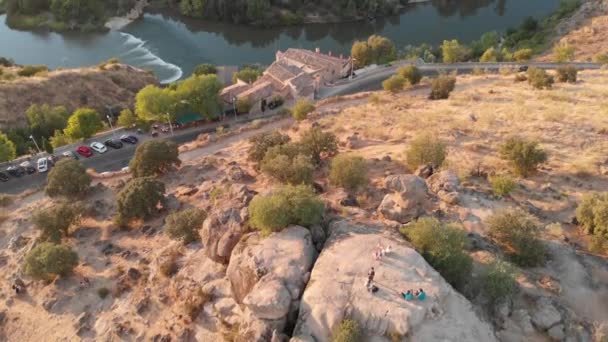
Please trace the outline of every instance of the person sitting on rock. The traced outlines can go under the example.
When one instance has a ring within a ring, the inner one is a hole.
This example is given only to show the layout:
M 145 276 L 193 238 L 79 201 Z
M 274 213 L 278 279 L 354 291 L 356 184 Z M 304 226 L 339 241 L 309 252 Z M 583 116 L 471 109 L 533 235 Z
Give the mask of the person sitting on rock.
M 375 273 L 374 267 L 371 267 L 371 268 L 368 273 L 368 279 L 366 283 L 366 287 L 369 289 L 372 284 L 374 279 Z
M 412 290 L 407 290 L 407 292 L 405 293 L 401 292 L 401 294 L 407 302 L 408 301 L 412 301 L 413 299 L 413 297 Z
M 419 300 L 424 301 L 426 297 L 426 294 L 422 288 L 420 288 L 418 292 L 417 290 L 416 296 Z

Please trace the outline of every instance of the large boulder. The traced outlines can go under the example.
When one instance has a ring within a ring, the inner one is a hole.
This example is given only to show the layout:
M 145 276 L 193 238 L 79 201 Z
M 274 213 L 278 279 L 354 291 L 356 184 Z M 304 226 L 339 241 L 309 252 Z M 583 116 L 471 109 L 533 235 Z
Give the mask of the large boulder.
M 412 175 L 393 175 L 387 177 L 385 181 L 385 187 L 392 192 L 386 195 L 379 206 L 378 211 L 382 214 L 384 218 L 402 223 L 406 223 L 418 217 L 423 211 L 424 205 L 428 199 L 428 190 L 426 184 L 422 178 Z
M 359 323 L 367 340 L 380 340 L 389 334 L 398 334 L 414 341 L 497 341 L 490 325 L 477 317 L 470 303 L 450 286 L 416 251 L 406 245 L 403 240 L 387 231 L 369 227 L 357 226 L 345 221 L 338 221 L 331 226 L 331 234 L 311 273 L 311 278 L 301 300 L 299 316 L 291 341 L 329 341 L 332 329 L 344 319 L 353 319 Z M 426 300 L 406 302 L 399 293 L 407 290 L 423 288 L 428 296 Z M 372 295 L 366 288 L 367 273 L 371 266 L 375 267 L 375 284 L 380 290 Z M 392 251 L 380 261 L 375 261 L 372 254 L 378 244 L 391 247 Z
M 244 220 L 241 216 L 241 210 L 236 208 L 230 208 L 223 210 L 218 210 L 214 212 L 204 221 L 202 229 L 200 231 L 201 240 L 205 248 L 206 255 L 211 259 L 217 262 L 228 264 L 232 251 L 245 231 Z
M 289 310 L 292 299 L 290 292 L 283 284 L 280 280 L 274 279 L 271 277 L 263 277 L 260 281 L 256 283 L 248 295 L 243 299 L 243 303 L 254 313 L 260 318 L 265 319 L 278 319 L 286 316 Z
M 449 170 L 445 170 L 440 172 L 433 174 L 426 179 L 429 189 L 434 193 L 444 202 L 454 205 L 460 203 L 460 196 L 459 192 L 461 189 L 460 182 L 458 177 L 453 171 Z

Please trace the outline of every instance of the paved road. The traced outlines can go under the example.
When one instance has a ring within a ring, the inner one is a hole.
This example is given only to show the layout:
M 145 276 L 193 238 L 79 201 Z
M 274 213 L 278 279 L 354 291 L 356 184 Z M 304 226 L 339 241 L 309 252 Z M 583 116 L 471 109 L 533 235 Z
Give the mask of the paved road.
M 473 63 L 437 64 L 415 63 L 424 75 L 433 76 L 441 72 L 451 72 L 456 71 L 460 74 L 470 73 L 476 68 L 484 70 L 498 71 L 501 67 L 511 67 L 518 68 L 524 65 L 532 67 L 533 66 L 543 69 L 555 69 L 561 66 L 568 65 L 573 65 L 580 69 L 600 69 L 602 65 L 594 63 L 555 63 L 533 62 L 518 63 L 510 62 L 502 63 Z M 357 77 L 351 81 L 344 81 L 333 86 L 321 88 L 317 96 L 322 99 L 338 96 L 348 95 L 359 92 L 377 90 L 381 89 L 383 81 L 387 79 L 396 73 L 397 69 L 406 64 L 412 64 L 407 62 L 405 63 L 396 63 L 390 66 L 380 66 L 377 68 Z

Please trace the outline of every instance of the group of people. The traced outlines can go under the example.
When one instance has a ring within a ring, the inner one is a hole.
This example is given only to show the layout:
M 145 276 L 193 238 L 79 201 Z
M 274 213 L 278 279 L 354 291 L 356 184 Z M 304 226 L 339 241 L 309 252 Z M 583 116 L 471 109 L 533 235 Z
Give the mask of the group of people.
M 379 261 L 386 255 L 388 255 L 392 250 L 391 246 L 384 247 L 379 243 L 376 247 L 373 253 L 373 256 L 374 260 Z
M 413 291 L 408 289 L 406 293 L 401 292 L 401 294 L 404 298 L 407 301 L 411 301 L 415 299 L 415 298 L 419 300 L 424 301 L 426 297 L 426 294 L 422 288 L 418 289 L 420 290 L 415 291 L 415 293 L 411 292 Z

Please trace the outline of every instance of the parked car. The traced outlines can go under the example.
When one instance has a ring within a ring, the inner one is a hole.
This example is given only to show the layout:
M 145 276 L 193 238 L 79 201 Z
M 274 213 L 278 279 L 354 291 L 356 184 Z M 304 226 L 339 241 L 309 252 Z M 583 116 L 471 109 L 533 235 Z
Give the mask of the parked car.
M 25 174 L 25 170 L 22 167 L 18 166 L 11 166 L 6 169 L 6 170 L 9 175 L 16 177 L 20 177 L 24 175 Z
M 0 171 L 0 181 L 5 182 L 7 182 L 9 179 L 8 175 L 5 173 Z
M 79 160 L 79 158 L 76 154 L 71 151 L 66 151 L 62 153 L 62 156 L 65 158 L 71 158 L 77 160 Z
M 527 66 L 520 66 L 518 70 L 520 71 L 518 72 L 524 72 L 528 71 L 529 67 Z
M 98 142 L 94 142 L 90 144 L 91 149 L 92 149 L 99 153 L 105 153 L 107 150 L 106 146 Z
M 91 149 L 90 149 L 86 146 L 79 146 L 76 151 L 76 152 L 84 157 L 88 157 L 87 158 L 93 155 L 93 153 Z
M 130 135 L 122 135 L 120 138 L 121 141 L 127 143 L 132 144 L 136 144 L 138 141 L 137 137 Z
M 119 149 L 123 147 L 123 145 L 121 141 L 112 139 L 109 139 L 104 142 L 104 144 L 107 146 L 111 147 L 115 149 Z
M 48 169 L 49 163 L 47 158 L 39 158 L 37 162 L 38 172 L 43 173 L 48 171 Z
M 31 174 L 36 172 L 36 168 L 28 161 L 25 161 L 20 164 L 20 165 L 25 171 L 27 174 Z

